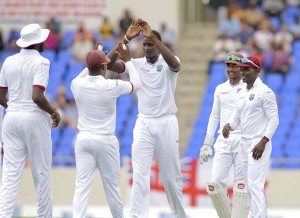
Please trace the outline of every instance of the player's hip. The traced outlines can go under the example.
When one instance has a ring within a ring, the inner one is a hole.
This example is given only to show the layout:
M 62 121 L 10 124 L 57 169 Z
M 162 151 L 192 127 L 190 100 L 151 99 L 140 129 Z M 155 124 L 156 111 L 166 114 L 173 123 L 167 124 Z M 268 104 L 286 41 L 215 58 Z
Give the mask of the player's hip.
M 78 151 L 83 150 L 92 152 L 101 151 L 112 149 L 114 150 L 119 149 L 119 143 L 117 138 L 113 135 L 99 135 L 84 133 L 79 133 L 77 136 L 75 146 L 75 151 Z
M 241 139 L 241 135 L 239 134 L 232 134 L 234 135 L 230 135 L 228 139 L 225 138 L 221 135 L 219 135 L 214 145 L 214 148 L 216 152 L 221 152 L 232 153 L 239 152 L 239 144 Z
M 37 133 L 41 131 L 49 131 L 50 133 L 51 127 L 51 121 L 50 116 L 44 113 L 34 112 L 36 113 L 30 112 L 19 113 L 15 112 L 9 112 L 4 116 L 3 123 L 3 132 L 6 131 L 13 130 L 11 131 L 18 130 L 26 132 L 30 131 L 37 132 Z

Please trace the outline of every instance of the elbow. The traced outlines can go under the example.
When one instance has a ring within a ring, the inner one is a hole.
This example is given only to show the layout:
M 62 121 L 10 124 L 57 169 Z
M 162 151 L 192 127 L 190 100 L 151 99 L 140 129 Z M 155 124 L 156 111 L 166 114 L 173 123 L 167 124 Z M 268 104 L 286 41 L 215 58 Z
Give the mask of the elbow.
M 41 98 L 39 96 L 33 95 L 32 98 L 33 102 L 38 105 L 41 101 Z
M 170 64 L 170 69 L 174 72 L 178 72 L 179 71 L 181 66 L 180 63 L 175 63 L 171 65 Z
M 134 81 L 133 85 L 134 83 L 134 92 L 138 91 L 141 87 L 141 82 L 139 81 Z

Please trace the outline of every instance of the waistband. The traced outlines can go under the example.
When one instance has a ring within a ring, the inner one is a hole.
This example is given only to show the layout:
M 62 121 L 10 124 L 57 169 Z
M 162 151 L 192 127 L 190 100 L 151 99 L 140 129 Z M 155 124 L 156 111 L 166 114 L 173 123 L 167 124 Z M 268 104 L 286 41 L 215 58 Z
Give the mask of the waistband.
M 155 117 L 144 117 L 144 116 L 139 114 L 138 117 L 138 119 L 151 120 L 163 120 L 176 117 L 176 115 L 174 114 L 170 115 L 166 115 Z

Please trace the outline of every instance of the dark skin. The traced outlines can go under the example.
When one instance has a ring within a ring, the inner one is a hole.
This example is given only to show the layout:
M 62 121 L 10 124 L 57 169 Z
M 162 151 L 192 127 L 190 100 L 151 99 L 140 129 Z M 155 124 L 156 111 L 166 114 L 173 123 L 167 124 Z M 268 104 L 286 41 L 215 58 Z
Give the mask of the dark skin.
M 260 71 L 258 70 L 260 69 L 249 67 L 241 67 L 241 77 L 243 80 L 243 82 L 247 83 L 247 88 L 248 90 L 252 88 L 257 78 Z M 265 149 L 265 147 L 268 141 L 266 139 L 262 138 L 258 144 L 254 146 L 254 147 L 252 150 L 252 157 L 256 160 L 260 159 L 262 156 Z M 228 122 L 224 127 L 222 133 L 224 137 L 224 138 L 228 138 L 230 134 L 230 131 L 234 131 Z
M 51 116 L 52 120 L 52 127 L 57 127 L 60 121 L 60 115 L 56 110 L 55 108 L 51 107 L 51 106 L 46 98 L 44 94 L 44 90 L 42 88 L 38 87 L 33 87 L 32 98 L 33 102 L 41 109 L 48 113 Z M 7 93 L 8 89 L 0 89 L 0 103 L 3 107 L 7 108 L 8 105 L 7 104 L 8 100 L 6 96 L 7 96 Z M 44 43 L 40 43 L 40 44 L 33 45 L 27 48 L 28 49 L 34 49 L 38 51 L 39 52 L 43 51 L 44 47 Z
M 173 72 L 178 72 L 180 69 L 180 63 L 169 49 L 154 35 L 149 24 L 145 21 L 141 19 L 136 19 L 138 20 L 134 20 L 130 27 L 128 29 L 126 35 L 127 39 L 131 40 L 132 39 L 139 35 L 140 32 L 142 32 L 145 38 L 143 44 L 144 55 L 149 63 L 154 64 L 158 59 L 160 53 Z M 115 52 L 116 48 L 107 55 L 111 59 L 111 63 L 108 65 L 108 69 L 120 73 L 124 71 L 124 67 L 122 63 L 116 62 L 117 56 Z M 123 42 L 126 44 L 128 43 L 124 38 Z
M 108 58 L 110 58 L 111 62 L 107 65 L 107 69 L 118 73 L 122 73 L 124 71 L 124 67 L 122 63 L 121 62 L 117 62 L 118 57 L 118 53 L 116 52 L 118 49 L 118 45 L 107 54 Z M 129 41 L 137 36 L 138 36 L 141 31 L 141 28 L 138 23 L 138 20 L 133 20 L 132 24 L 131 24 L 127 30 L 126 35 L 126 36 Z M 122 42 L 126 45 L 129 43 L 124 37 Z
M 131 60 L 131 57 L 128 46 L 125 45 L 124 42 L 120 42 L 122 41 L 118 42 L 118 46 L 114 49 L 115 54 L 119 57 L 122 61 L 127 62 Z M 100 75 L 105 76 L 107 68 L 107 65 L 103 65 L 100 67 L 92 67 L 88 68 L 89 70 L 89 75 L 93 76 L 97 76 Z M 102 44 L 103 43 L 98 43 L 97 41 L 95 48 L 96 50 L 100 44 L 101 46 Z M 127 49 L 124 49 L 125 48 Z

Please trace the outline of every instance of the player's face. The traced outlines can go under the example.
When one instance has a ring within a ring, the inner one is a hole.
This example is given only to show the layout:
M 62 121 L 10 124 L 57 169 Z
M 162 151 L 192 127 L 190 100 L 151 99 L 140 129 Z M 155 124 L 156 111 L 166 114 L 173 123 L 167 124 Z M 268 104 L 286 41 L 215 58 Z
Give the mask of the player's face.
M 259 72 L 258 71 L 257 69 L 253 68 L 245 67 L 241 67 L 241 77 L 243 81 L 244 82 L 248 84 L 253 82 L 255 81 L 257 77 Z
M 241 77 L 240 71 L 240 67 L 239 67 L 235 64 L 231 63 L 227 63 L 226 66 L 226 68 L 227 74 L 230 80 L 239 80 Z
M 143 44 L 143 48 L 144 54 L 147 59 L 151 59 L 159 56 L 159 52 L 158 50 L 152 41 L 146 38 L 145 37 Z

